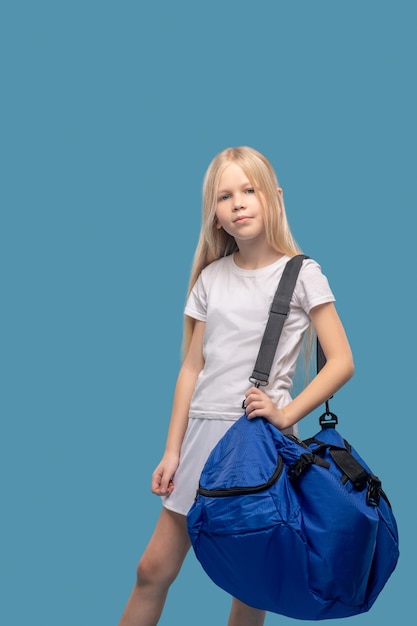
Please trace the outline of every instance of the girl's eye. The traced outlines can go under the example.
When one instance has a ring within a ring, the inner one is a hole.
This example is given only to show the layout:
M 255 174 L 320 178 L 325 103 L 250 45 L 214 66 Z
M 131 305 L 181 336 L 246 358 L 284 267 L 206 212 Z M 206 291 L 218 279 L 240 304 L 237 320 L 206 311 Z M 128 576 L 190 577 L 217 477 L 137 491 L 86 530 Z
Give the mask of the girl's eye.
M 254 194 L 255 192 L 256 191 L 252 188 L 250 188 L 246 190 L 246 193 L 249 194 Z
M 227 200 L 230 196 L 230 194 L 224 194 L 219 197 L 219 201 L 223 201 Z

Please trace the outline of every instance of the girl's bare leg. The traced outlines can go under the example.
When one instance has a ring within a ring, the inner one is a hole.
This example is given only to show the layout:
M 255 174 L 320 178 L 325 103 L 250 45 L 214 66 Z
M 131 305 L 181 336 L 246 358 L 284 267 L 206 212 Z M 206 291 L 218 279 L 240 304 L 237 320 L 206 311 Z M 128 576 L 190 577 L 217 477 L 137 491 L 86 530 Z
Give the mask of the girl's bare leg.
M 263 626 L 265 620 L 266 612 L 249 606 L 234 598 L 233 599 L 231 611 L 229 618 L 228 626 Z
M 163 508 L 151 539 L 139 563 L 137 571 L 137 579 L 118 626 L 155 626 L 159 619 L 171 584 L 175 579 L 181 567 L 190 546 L 186 523 L 186 517 Z

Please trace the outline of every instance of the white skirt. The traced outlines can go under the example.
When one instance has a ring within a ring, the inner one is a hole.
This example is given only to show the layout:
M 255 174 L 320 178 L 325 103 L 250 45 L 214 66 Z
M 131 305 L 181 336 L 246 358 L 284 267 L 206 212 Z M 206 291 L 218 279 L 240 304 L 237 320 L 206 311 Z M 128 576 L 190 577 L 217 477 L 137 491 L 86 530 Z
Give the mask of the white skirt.
M 208 456 L 217 443 L 237 420 L 232 420 L 205 418 L 190 418 L 181 449 L 179 466 L 173 478 L 174 490 L 167 496 L 162 496 L 162 502 L 165 508 L 186 516 L 194 501 L 199 483 L 200 476 Z M 295 426 L 285 431 L 297 435 L 299 429 Z
M 195 499 L 201 473 L 205 463 L 210 453 L 220 439 L 235 422 L 235 420 L 190 418 L 181 449 L 179 466 L 173 478 L 174 490 L 167 496 L 162 496 L 162 502 L 165 508 L 186 516 Z

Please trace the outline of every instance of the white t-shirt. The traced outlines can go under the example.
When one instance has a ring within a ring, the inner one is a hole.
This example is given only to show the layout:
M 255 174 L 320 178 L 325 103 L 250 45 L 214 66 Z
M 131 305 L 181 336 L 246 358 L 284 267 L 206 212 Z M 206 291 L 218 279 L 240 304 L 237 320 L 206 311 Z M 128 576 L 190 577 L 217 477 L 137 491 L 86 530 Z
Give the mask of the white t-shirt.
M 189 417 L 194 418 L 237 420 L 243 414 L 242 403 L 246 391 L 252 386 L 249 380 L 253 370 L 267 320 L 270 306 L 288 257 L 284 256 L 269 266 L 254 270 L 241 269 L 231 255 L 213 262 L 202 271 L 191 292 L 185 308 L 185 314 L 206 323 L 203 345 L 204 367 L 198 378 L 191 402 Z M 271 371 L 268 385 L 262 388 L 278 407 L 288 405 L 296 362 L 301 346 L 304 333 L 309 325 L 309 312 L 315 306 L 335 300 L 326 277 L 322 274 L 320 266 L 311 258 L 303 262 L 291 302 L 290 312 L 285 322 Z

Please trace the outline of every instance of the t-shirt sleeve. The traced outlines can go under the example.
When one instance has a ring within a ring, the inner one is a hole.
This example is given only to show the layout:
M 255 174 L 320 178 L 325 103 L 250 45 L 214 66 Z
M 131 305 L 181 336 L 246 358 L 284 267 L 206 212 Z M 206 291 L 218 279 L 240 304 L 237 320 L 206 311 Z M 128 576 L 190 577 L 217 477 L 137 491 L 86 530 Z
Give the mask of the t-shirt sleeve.
M 194 319 L 205 322 L 207 318 L 207 294 L 202 275 L 200 274 L 188 297 L 185 308 L 184 313 L 188 316 Z
M 327 278 L 322 272 L 321 268 L 317 262 L 311 259 L 304 260 L 299 276 L 294 293 L 294 297 L 293 302 L 295 306 L 300 306 L 308 315 L 315 306 L 329 302 L 334 302 L 335 298 L 331 289 Z

